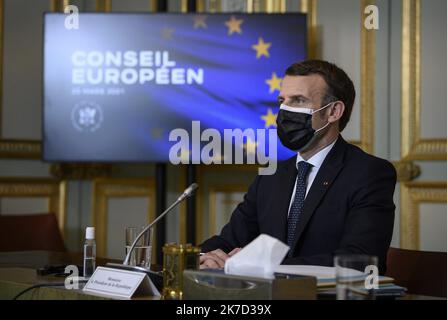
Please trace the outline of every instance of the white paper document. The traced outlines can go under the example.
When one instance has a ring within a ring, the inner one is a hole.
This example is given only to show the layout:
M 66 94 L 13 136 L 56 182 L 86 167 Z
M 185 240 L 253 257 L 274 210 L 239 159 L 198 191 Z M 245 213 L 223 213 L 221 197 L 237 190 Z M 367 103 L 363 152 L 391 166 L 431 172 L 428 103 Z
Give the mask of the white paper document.
M 275 268 L 275 272 L 280 273 L 299 275 L 312 276 L 317 278 L 317 280 L 324 280 L 335 279 L 336 275 L 335 267 L 318 266 L 310 265 L 280 265 Z

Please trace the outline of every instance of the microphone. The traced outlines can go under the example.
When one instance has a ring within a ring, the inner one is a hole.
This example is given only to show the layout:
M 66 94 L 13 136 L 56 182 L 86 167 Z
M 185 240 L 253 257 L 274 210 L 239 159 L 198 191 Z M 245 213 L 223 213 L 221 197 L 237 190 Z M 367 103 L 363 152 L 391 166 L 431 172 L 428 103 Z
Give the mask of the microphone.
M 130 257 L 136 245 L 143 235 L 159 221 L 168 213 L 180 203 L 193 195 L 195 191 L 198 187 L 198 183 L 193 183 L 179 196 L 177 200 L 153 221 L 142 230 L 135 239 L 132 244 L 122 264 L 111 263 L 107 263 L 107 266 L 128 270 L 141 271 L 148 273 L 151 273 L 151 270 L 147 268 L 136 266 L 130 266 L 129 263 Z
M 189 197 L 193 195 L 195 191 L 198 187 L 198 185 L 197 183 L 193 183 L 188 187 L 178 199 L 179 201 L 183 201 L 184 199 Z

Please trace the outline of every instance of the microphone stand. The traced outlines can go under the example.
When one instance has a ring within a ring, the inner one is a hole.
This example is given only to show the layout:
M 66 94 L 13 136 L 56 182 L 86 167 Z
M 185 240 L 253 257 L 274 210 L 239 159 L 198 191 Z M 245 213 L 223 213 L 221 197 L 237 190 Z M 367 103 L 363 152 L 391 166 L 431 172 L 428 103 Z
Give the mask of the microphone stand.
M 136 245 L 143 235 L 150 229 L 169 212 L 185 199 L 191 196 L 198 187 L 197 183 L 193 183 L 192 185 L 188 187 L 182 195 L 170 206 L 160 215 L 151 223 L 148 225 L 141 231 L 133 242 L 122 264 L 116 263 L 107 263 L 106 266 L 113 268 L 129 270 L 130 271 L 135 271 L 147 273 L 149 276 L 154 275 L 160 277 L 162 273 L 152 271 L 148 268 L 139 266 L 130 266 L 129 263 L 130 257 Z M 161 279 L 156 279 L 157 282 Z

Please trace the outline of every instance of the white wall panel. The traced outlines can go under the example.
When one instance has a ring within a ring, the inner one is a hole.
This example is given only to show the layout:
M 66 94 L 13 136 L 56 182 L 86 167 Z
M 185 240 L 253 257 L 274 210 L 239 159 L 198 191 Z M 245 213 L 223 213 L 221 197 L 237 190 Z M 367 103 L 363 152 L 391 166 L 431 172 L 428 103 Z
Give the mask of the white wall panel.
M 48 203 L 49 205 L 49 199 L 44 197 L 0 197 L 0 215 L 21 215 L 36 214 L 49 213 Z
M 42 46 L 43 24 L 43 12 L 49 10 L 50 1 L 4 0 L 4 17 L 3 80 L 3 98 L 2 138 L 29 139 L 41 139 L 42 86 L 41 82 L 42 76 Z
M 111 258 L 120 259 L 124 258 L 125 246 L 125 227 L 136 227 L 145 226 L 148 222 L 148 211 L 149 201 L 147 198 L 137 197 L 127 197 L 125 198 L 109 198 L 108 201 L 107 236 L 107 257 Z
M 420 205 L 420 249 L 428 251 L 436 251 L 447 252 L 447 203 L 432 204 L 424 203 Z
M 320 38 L 318 42 L 321 47 L 321 54 L 322 58 L 336 64 L 347 72 L 354 83 L 356 89 L 357 95 L 350 122 L 343 133 L 345 138 L 351 140 L 360 140 L 360 73 L 361 68 L 360 65 L 361 52 L 360 47 L 360 32 L 361 20 L 360 1 L 356 0 L 317 0 L 317 14 L 318 34 Z
M 445 60 L 447 49 L 447 42 L 445 39 L 445 33 L 441 30 L 447 30 L 447 21 L 445 15 L 447 11 L 447 1 L 443 0 L 432 0 L 428 1 L 421 1 L 421 105 L 421 134 L 422 138 L 440 138 L 447 139 L 447 104 L 445 90 L 446 92 L 447 85 L 445 77 L 447 73 L 447 66 Z

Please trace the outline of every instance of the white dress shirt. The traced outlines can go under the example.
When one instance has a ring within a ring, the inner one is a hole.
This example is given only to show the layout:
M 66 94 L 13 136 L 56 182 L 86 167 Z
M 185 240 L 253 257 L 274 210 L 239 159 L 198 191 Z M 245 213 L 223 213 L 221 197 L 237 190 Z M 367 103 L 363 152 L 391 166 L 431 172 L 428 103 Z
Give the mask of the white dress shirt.
M 307 161 L 303 159 L 299 153 L 297 155 L 296 166 L 298 167 L 298 162 L 304 161 L 310 163 L 312 166 L 309 173 L 308 173 L 306 185 L 306 197 L 308 193 L 317 174 L 321 166 L 327 155 L 333 147 L 338 139 L 335 140 L 335 141 L 318 152 L 310 158 Z M 295 196 L 296 190 L 296 180 L 294 187 L 289 206 L 289 213 Z

